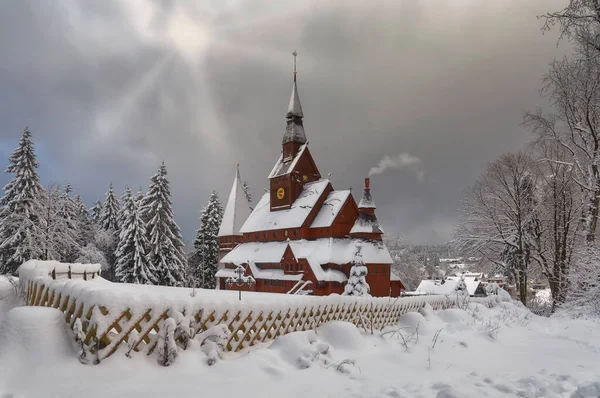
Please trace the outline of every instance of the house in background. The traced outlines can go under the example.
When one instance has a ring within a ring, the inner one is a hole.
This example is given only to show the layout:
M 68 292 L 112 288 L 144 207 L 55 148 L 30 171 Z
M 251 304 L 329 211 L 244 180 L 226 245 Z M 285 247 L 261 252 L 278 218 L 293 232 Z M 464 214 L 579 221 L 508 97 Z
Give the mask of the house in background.
M 422 280 L 415 291 L 404 293 L 408 296 L 433 295 L 450 295 L 456 293 L 456 287 L 461 279 L 463 277 L 470 297 L 486 297 L 485 286 L 481 279 L 480 274 L 466 274 L 461 276 L 451 276 L 444 279 L 434 280 L 430 279 Z

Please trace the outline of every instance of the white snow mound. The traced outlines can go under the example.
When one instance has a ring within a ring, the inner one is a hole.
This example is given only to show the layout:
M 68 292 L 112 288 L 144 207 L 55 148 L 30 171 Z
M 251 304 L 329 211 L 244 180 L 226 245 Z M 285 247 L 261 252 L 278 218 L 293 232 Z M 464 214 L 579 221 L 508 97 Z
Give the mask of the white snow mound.
M 332 321 L 324 324 L 318 327 L 316 333 L 319 339 L 330 344 L 334 349 L 343 349 L 347 350 L 360 349 L 364 347 L 366 343 L 364 338 L 354 324 L 340 321 Z
M 45 307 L 31 307 L 25 306 L 11 309 L 6 315 L 5 319 L 0 325 L 0 369 L 0 373 L 4 373 L 9 370 L 2 367 L 10 365 L 11 369 L 17 364 L 25 364 L 45 362 L 52 363 L 63 360 L 67 357 L 75 361 L 77 359 L 72 346 L 68 338 L 67 327 L 63 312 L 57 309 Z
M 594 382 L 580 385 L 575 392 L 574 391 L 570 398 L 596 398 L 600 397 L 600 382 Z

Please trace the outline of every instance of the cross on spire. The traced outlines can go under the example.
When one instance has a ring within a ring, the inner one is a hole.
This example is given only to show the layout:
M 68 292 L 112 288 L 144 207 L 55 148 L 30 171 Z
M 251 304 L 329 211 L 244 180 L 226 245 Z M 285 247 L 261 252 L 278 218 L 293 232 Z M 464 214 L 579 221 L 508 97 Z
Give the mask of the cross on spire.
M 296 68 L 297 58 L 297 53 L 295 49 L 292 53 L 293 57 L 293 69 L 294 83 L 296 80 L 296 76 L 297 72 Z

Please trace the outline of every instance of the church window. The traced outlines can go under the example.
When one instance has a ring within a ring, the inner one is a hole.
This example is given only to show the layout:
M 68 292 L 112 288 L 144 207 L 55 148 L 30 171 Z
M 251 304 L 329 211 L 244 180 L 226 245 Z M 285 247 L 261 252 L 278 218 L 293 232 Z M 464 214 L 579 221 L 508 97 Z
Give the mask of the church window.
M 298 236 L 298 232 L 299 232 L 297 228 L 294 232 L 294 236 Z

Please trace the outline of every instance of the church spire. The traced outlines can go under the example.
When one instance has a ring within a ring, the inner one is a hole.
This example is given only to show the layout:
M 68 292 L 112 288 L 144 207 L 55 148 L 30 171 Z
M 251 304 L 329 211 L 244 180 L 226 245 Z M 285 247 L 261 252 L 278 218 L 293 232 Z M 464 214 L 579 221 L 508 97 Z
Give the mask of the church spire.
M 306 138 L 303 126 L 303 113 L 299 97 L 296 80 L 297 71 L 296 70 L 296 61 L 297 53 L 295 50 L 292 54 L 294 58 L 293 71 L 293 85 L 292 92 L 286 116 L 287 120 L 286 132 L 283 138 L 283 144 L 294 142 L 301 144 L 306 144 Z

